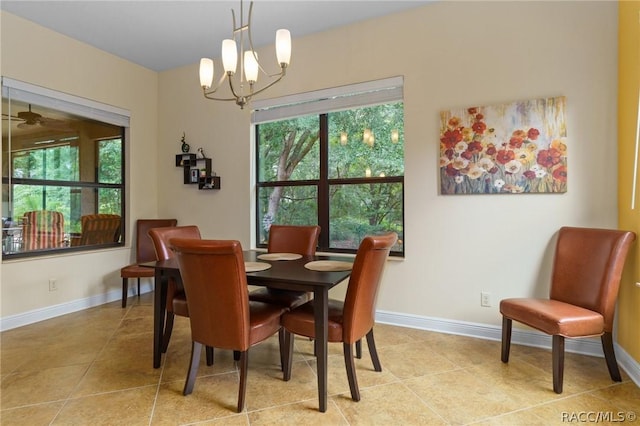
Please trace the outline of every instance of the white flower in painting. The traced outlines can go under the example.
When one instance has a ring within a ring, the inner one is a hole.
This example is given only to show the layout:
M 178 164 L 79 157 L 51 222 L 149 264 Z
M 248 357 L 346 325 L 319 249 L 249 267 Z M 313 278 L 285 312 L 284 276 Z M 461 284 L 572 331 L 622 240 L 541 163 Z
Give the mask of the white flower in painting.
M 537 170 L 535 170 L 535 174 L 536 178 L 543 178 L 547 173 L 546 171 L 540 168 Z M 532 169 L 533 171 L 533 168 Z
M 477 166 L 486 171 L 489 171 L 494 168 L 494 163 L 490 158 L 484 157 L 477 162 Z
M 541 166 L 538 164 L 534 164 L 530 169 L 531 171 L 536 172 L 540 170 L 543 170 Z
M 520 163 L 520 161 L 514 159 L 510 161 L 505 164 L 505 172 L 513 174 L 519 173 L 522 167 L 522 163 Z
M 495 187 L 500 190 L 505 184 L 505 181 L 501 179 L 498 179 L 494 181 L 494 187 Z
M 456 144 L 454 149 L 456 153 L 461 153 L 466 151 L 468 147 L 468 145 L 466 142 L 462 141 L 461 141 Z
M 468 170 L 467 176 L 471 179 L 479 179 L 484 173 L 484 169 L 475 165 Z
M 464 179 L 464 177 L 460 175 L 457 176 L 456 175 L 454 179 L 457 184 L 459 184 L 463 183 Z
M 466 168 L 469 162 L 467 159 L 462 158 L 458 157 L 452 161 L 452 165 L 456 170 L 460 170 Z
M 446 156 L 441 156 L 439 160 L 440 168 L 445 167 L 452 161 Z

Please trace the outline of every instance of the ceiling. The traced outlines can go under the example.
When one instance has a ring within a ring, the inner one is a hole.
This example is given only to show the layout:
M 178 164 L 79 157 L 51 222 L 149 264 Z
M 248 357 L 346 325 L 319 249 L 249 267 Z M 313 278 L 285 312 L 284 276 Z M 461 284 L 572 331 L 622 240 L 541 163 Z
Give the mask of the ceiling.
M 240 1 L 147 1 L 143 0 L 127 1 L 50 1 L 1 0 L 0 5 L 1 9 L 155 71 L 162 71 L 198 62 L 201 57 L 219 57 L 222 38 L 231 38 L 232 26 L 231 9 L 235 10 L 237 24 L 240 20 Z M 286 28 L 292 32 L 292 62 L 295 61 L 295 38 L 305 35 L 421 6 L 435 0 L 389 1 L 292 1 L 255 0 L 253 8 L 252 35 L 255 47 L 273 44 L 277 28 Z M 245 23 L 250 2 L 244 2 Z

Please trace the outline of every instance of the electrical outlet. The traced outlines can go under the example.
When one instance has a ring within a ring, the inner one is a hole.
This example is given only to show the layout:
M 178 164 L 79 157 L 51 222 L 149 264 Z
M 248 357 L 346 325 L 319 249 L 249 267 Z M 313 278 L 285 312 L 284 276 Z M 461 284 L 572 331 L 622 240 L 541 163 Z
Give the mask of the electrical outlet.
M 57 291 L 57 280 L 53 278 L 50 278 L 49 281 L 49 291 Z
M 491 307 L 491 294 L 488 292 L 481 292 L 481 306 L 484 307 Z

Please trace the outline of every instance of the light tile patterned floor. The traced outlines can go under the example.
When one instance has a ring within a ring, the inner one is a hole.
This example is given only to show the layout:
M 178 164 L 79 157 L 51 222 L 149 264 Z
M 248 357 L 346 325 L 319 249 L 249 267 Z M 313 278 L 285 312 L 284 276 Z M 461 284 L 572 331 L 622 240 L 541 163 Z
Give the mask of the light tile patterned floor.
M 319 413 L 312 343 L 307 339 L 296 339 L 292 380 L 283 383 L 275 337 L 251 349 L 245 412 L 235 413 L 238 373 L 230 351 L 216 350 L 214 366 L 206 367 L 203 356 L 194 392 L 185 398 L 182 393 L 190 352 L 189 319 L 178 318 L 169 348 L 160 369 L 152 369 L 152 293 L 130 299 L 127 308 L 121 309 L 120 301 L 1 333 L 0 354 L 1 378 L 0 421 L 1 425 L 178 425 L 191 424 L 224 425 L 300 424 L 309 425 L 454 425 L 471 424 L 494 425 L 566 425 L 573 416 L 586 416 L 590 413 L 613 416 L 611 424 L 621 424 L 617 416 L 640 414 L 640 390 L 623 372 L 623 383 L 614 383 L 609 378 L 604 359 L 572 354 L 566 356 L 564 394 L 558 395 L 552 391 L 550 351 L 513 345 L 509 365 L 500 362 L 500 343 L 496 342 L 379 324 L 374 328 L 383 372 L 374 371 L 364 343 L 363 358 L 356 363 L 362 401 L 354 402 L 350 398 L 340 344 L 329 344 L 329 402 L 327 413 Z M 624 424 L 640 424 L 640 420 Z

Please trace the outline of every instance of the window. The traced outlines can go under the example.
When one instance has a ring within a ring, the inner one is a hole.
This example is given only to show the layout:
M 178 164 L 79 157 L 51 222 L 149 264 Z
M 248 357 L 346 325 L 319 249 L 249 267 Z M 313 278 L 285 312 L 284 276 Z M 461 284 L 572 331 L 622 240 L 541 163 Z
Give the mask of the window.
M 339 88 L 339 92 L 327 97 L 326 91 L 305 94 L 306 99 L 257 110 L 254 114 L 256 142 L 256 239 L 258 247 L 265 247 L 268 240 L 268 232 L 271 224 L 320 225 L 322 229 L 319 244 L 319 251 L 355 253 L 365 235 L 394 231 L 399 234 L 399 242 L 393 247 L 391 255 L 404 256 L 404 140 L 402 87 L 396 78 L 391 82 L 386 81 L 370 83 Z
M 124 155 L 125 133 L 129 114 L 112 107 L 13 80 L 2 78 L 2 133 L 3 161 L 2 176 L 3 258 L 25 257 L 52 253 L 61 250 L 82 250 L 121 245 L 124 240 Z M 104 232 L 92 228 L 92 218 L 97 214 L 108 214 L 97 228 L 105 228 Z

